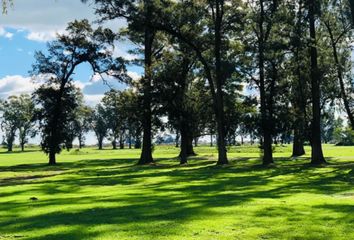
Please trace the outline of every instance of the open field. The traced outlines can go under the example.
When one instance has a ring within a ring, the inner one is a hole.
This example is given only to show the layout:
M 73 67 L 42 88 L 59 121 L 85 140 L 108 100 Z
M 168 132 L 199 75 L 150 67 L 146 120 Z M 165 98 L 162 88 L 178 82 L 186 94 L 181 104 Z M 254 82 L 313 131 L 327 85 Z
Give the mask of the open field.
M 179 166 L 176 157 L 178 149 L 171 147 L 157 147 L 154 155 L 157 165 L 140 167 L 135 165 L 139 154 L 139 150 L 106 150 L 84 149 L 80 151 L 63 152 L 58 158 L 59 166 L 52 167 L 46 166 L 46 156 L 37 150 L 11 153 L 0 152 L 0 239 L 37 239 L 41 240 L 58 239 L 167 239 L 297 239 L 354 239 L 354 147 L 337 147 L 325 144 L 324 149 L 329 165 L 316 168 L 309 165 L 308 155 L 299 159 L 290 159 L 291 146 L 277 147 L 275 154 L 276 167 L 260 167 L 259 152 L 256 147 L 238 147 L 230 149 L 231 165 L 224 167 L 215 166 L 216 148 L 196 147 L 197 156 L 191 159 L 187 166 Z

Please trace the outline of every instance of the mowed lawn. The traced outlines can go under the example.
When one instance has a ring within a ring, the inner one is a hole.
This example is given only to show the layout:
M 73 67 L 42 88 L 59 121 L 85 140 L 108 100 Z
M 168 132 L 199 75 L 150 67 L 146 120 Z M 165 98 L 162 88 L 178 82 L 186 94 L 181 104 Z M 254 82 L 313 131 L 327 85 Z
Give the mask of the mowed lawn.
M 46 166 L 46 156 L 37 150 L 11 153 L 0 152 L 0 239 L 34 239 L 45 240 L 56 239 L 60 240 L 83 239 L 183 239 L 312 239 L 354 239 L 354 147 L 338 147 L 325 144 L 324 149 L 329 165 L 315 168 L 309 165 L 309 155 L 299 159 L 291 159 L 291 146 L 277 147 L 275 151 L 276 166 L 264 167 L 260 165 L 260 153 L 257 147 L 236 147 L 229 150 L 230 166 L 215 166 L 216 148 L 204 147 L 195 148 L 198 155 L 191 159 L 187 166 L 179 166 L 177 157 L 178 149 L 171 147 L 156 147 L 154 154 L 156 165 L 140 167 L 135 165 L 139 156 L 139 150 L 106 150 L 84 149 L 80 151 L 63 152 L 58 158 L 59 166 L 52 167 Z

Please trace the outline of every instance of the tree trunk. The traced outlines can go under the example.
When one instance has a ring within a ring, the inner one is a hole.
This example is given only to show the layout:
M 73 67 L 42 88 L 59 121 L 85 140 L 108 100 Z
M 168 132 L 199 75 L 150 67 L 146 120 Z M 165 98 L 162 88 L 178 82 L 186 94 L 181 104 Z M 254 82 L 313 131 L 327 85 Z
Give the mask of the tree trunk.
M 213 147 L 213 135 L 211 132 L 210 137 L 210 147 Z
M 226 142 L 225 119 L 224 107 L 223 90 L 223 83 L 224 81 L 222 71 L 221 53 L 222 49 L 222 36 L 221 29 L 223 18 L 223 11 L 224 5 L 223 1 L 217 0 L 215 8 L 215 42 L 214 51 L 215 59 L 216 81 L 216 105 L 215 103 L 216 111 L 216 117 L 218 136 L 218 160 L 217 164 L 220 165 L 228 164 L 227 154 L 226 147 Z
M 129 138 L 128 142 L 129 146 L 129 149 L 132 149 L 132 138 L 131 131 L 129 131 Z
M 103 138 L 100 137 L 98 140 L 98 146 L 99 150 L 103 150 Z
M 187 154 L 188 148 L 188 140 L 187 133 L 185 131 L 181 131 L 181 149 L 179 157 L 180 157 L 180 162 L 181 166 L 183 164 L 187 164 L 188 152 Z
M 303 16 L 302 9 L 302 1 L 300 0 L 299 3 L 299 9 L 297 14 L 296 33 L 295 31 L 297 45 L 296 43 L 295 47 L 294 56 L 295 56 L 296 66 L 295 74 L 297 78 L 296 85 L 294 93 L 294 99 L 293 106 L 295 114 L 294 128 L 294 132 L 293 147 L 292 157 L 296 157 L 300 156 L 305 155 L 304 145 L 305 133 L 305 128 L 306 122 L 305 124 L 306 114 L 306 101 L 307 97 L 303 89 L 306 84 L 303 79 L 301 61 L 300 52 L 303 48 L 302 39 L 303 30 L 302 32 L 302 20 Z
M 52 149 L 50 149 L 49 156 L 49 165 L 56 165 L 56 154 L 54 150 Z
M 125 145 L 124 144 L 124 138 L 122 136 L 121 134 L 119 142 L 120 146 L 120 149 L 124 149 Z
M 312 122 L 312 151 L 311 164 L 321 164 L 326 163 L 323 154 L 321 140 L 321 119 L 320 96 L 321 98 L 320 91 L 320 79 L 317 58 L 316 36 L 315 21 L 315 11 L 314 13 L 315 5 L 315 0 L 309 0 L 309 15 L 310 31 L 310 35 L 312 42 L 310 46 L 311 60 L 311 80 L 312 106 L 313 117 Z
M 145 49 L 144 52 L 144 67 L 145 75 L 143 81 L 143 94 L 144 92 L 143 101 L 143 145 L 141 155 L 138 164 L 143 165 L 153 163 L 152 150 L 152 115 L 151 104 L 152 98 L 151 94 L 152 74 L 152 46 L 154 38 L 154 34 L 150 28 L 151 18 L 151 0 L 145 0 L 144 3 L 145 13 L 147 24 L 145 25 L 144 44 Z
M 25 144 L 23 143 L 19 144 L 21 145 L 21 151 L 24 152 L 25 146 Z
M 264 58 L 264 54 L 265 46 L 264 48 L 265 35 L 263 27 L 264 27 L 264 10 L 263 1 L 260 1 L 260 5 L 261 9 L 259 26 L 260 32 L 258 42 L 259 57 L 258 61 L 259 73 L 259 82 L 261 107 L 261 123 L 263 138 L 263 142 L 262 146 L 263 150 L 263 165 L 268 165 L 273 163 L 272 142 L 272 138 L 270 126 L 271 123 L 268 117 L 266 99 L 265 79 Z
M 83 135 L 81 134 L 80 133 L 78 137 L 79 145 L 79 149 L 82 149 L 83 145 Z
M 135 140 L 134 148 L 137 149 L 141 149 L 141 140 L 138 136 Z
M 304 145 L 303 136 L 303 131 L 302 131 L 297 128 L 295 128 L 294 131 L 294 137 L 293 144 L 292 157 L 296 157 L 305 155 Z
M 117 149 L 117 142 L 115 138 L 112 142 L 112 149 L 115 150 Z
M 179 148 L 180 134 L 180 133 L 178 130 L 176 133 L 175 143 L 175 147 L 178 148 Z
M 187 158 L 190 156 L 194 156 L 196 155 L 193 148 L 193 139 L 189 132 L 189 130 L 187 127 L 183 126 L 182 126 L 180 130 L 181 142 L 181 149 L 179 157 L 180 157 L 180 163 L 182 164 L 186 164 L 187 162 Z
M 8 152 L 12 152 L 13 150 L 13 144 L 12 143 L 8 143 L 7 146 L 7 148 Z

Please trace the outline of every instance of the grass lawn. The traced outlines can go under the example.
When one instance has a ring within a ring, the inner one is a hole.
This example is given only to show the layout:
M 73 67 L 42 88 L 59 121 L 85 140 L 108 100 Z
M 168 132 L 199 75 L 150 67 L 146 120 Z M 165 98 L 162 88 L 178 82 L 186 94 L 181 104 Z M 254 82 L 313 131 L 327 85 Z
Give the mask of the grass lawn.
M 308 166 L 309 156 L 297 159 L 290 159 L 291 146 L 277 148 L 275 154 L 276 165 L 268 168 L 260 166 L 259 151 L 254 147 L 236 147 L 229 150 L 230 165 L 225 167 L 215 166 L 216 148 L 200 147 L 196 149 L 198 156 L 191 159 L 187 166 L 179 166 L 176 157 L 178 150 L 172 147 L 157 147 L 154 154 L 157 164 L 153 166 L 134 166 L 140 153 L 136 150 L 104 150 L 86 149 L 79 151 L 64 152 L 58 158 L 58 166 L 52 167 L 46 166 L 46 156 L 38 151 L 16 152 L 10 154 L 0 150 L 0 240 L 7 239 L 69 240 L 76 239 L 164 239 L 168 240 L 185 239 L 311 239 L 354 239 L 354 147 L 337 147 L 325 144 L 324 151 L 330 165 L 316 168 Z M 38 200 L 31 200 L 34 196 Z

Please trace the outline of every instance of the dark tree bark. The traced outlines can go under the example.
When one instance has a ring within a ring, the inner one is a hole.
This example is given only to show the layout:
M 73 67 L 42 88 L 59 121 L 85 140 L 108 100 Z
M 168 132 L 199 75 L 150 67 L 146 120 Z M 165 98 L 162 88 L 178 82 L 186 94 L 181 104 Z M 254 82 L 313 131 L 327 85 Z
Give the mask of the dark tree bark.
M 178 148 L 179 148 L 180 134 L 180 133 L 178 130 L 176 133 L 175 143 L 175 147 Z
M 134 148 L 137 149 L 141 149 L 141 131 L 139 130 L 137 130 L 135 134 L 134 144 Z
M 132 150 L 132 137 L 131 130 L 129 130 L 128 144 L 130 150 L 131 148 Z
M 83 144 L 81 140 L 79 140 L 79 149 L 82 149 L 83 148 Z
M 216 93 L 216 116 L 218 135 L 218 160 L 217 164 L 220 165 L 228 164 L 226 145 L 226 137 L 224 103 L 223 94 L 223 83 L 224 83 L 222 67 L 221 63 L 222 47 L 222 29 L 223 15 L 224 1 L 217 0 L 215 5 L 215 20 L 214 22 L 215 26 L 214 53 L 215 57 Z
M 299 9 L 297 13 L 297 21 L 296 25 L 295 32 L 296 39 L 294 49 L 294 58 L 296 63 L 296 67 L 295 74 L 297 79 L 294 93 L 294 100 L 293 105 L 295 114 L 294 127 L 294 137 L 293 144 L 292 157 L 296 157 L 305 155 L 304 142 L 305 133 L 306 105 L 306 97 L 303 89 L 306 84 L 303 79 L 300 52 L 303 48 L 302 39 L 303 30 L 302 32 L 303 24 L 302 20 L 303 18 L 303 11 L 302 13 L 303 2 L 300 0 L 299 3 Z
M 187 161 L 188 155 L 187 150 L 188 146 L 188 142 L 186 134 L 183 130 L 183 133 L 181 130 L 181 149 L 179 157 L 180 157 L 180 162 L 181 166 L 183 164 L 187 164 L 188 160 Z
M 120 136 L 119 143 L 120 149 L 124 149 L 125 147 L 124 143 L 125 141 L 125 140 L 121 134 Z
M 198 143 L 199 139 L 200 138 L 196 137 L 193 139 L 194 143 L 194 147 L 198 147 Z
M 145 8 L 146 21 L 144 37 L 144 48 L 145 46 L 144 55 L 144 67 L 145 75 L 143 81 L 143 117 L 143 143 L 141 155 L 139 160 L 138 165 L 143 165 L 153 163 L 152 150 L 152 110 L 151 108 L 152 98 L 151 94 L 152 90 L 152 55 L 152 51 L 154 36 L 155 35 L 151 27 L 151 4 L 151 0 L 145 0 L 144 8 Z
M 114 139 L 112 142 L 112 149 L 115 150 L 117 149 L 117 141 Z
M 213 135 L 214 134 L 210 133 L 210 147 L 213 147 Z
M 49 156 L 49 165 L 56 165 L 56 152 L 52 149 L 50 149 Z
M 180 164 L 186 164 L 187 162 L 187 158 L 190 156 L 194 156 L 195 154 L 193 147 L 193 138 L 190 133 L 190 131 L 185 123 L 182 123 L 179 131 L 181 136 L 181 149 L 179 157 L 180 157 Z
M 19 141 L 20 139 L 20 143 L 21 151 L 24 152 L 26 141 L 26 137 L 24 135 L 20 134 L 19 138 L 20 137 Z
M 310 35 L 312 42 L 310 46 L 311 66 L 311 80 L 312 106 L 313 115 L 312 122 L 312 138 L 311 136 L 312 143 L 312 149 L 311 164 L 321 164 L 326 163 L 323 155 L 321 139 L 321 115 L 320 96 L 321 98 L 320 89 L 320 75 L 318 67 L 318 62 L 317 58 L 318 56 L 316 44 L 316 39 L 315 16 L 315 8 L 316 0 L 309 0 L 309 17 L 310 31 Z
M 264 68 L 265 61 L 264 54 L 265 50 L 266 34 L 264 31 L 264 20 L 265 16 L 264 9 L 264 1 L 262 0 L 260 2 L 261 13 L 260 11 L 259 31 L 258 48 L 259 54 L 258 58 L 259 76 L 259 83 L 260 95 L 261 107 L 260 105 L 261 111 L 261 123 L 263 138 L 263 145 L 262 143 L 263 151 L 263 165 L 268 165 L 273 163 L 272 143 L 271 124 L 270 120 L 268 116 L 267 107 L 266 93 L 265 84 L 265 66 Z
M 8 143 L 7 146 L 7 150 L 8 152 L 12 152 L 13 150 L 13 144 L 12 143 Z
M 101 150 L 103 149 L 103 137 L 99 137 L 98 140 L 98 149 Z

